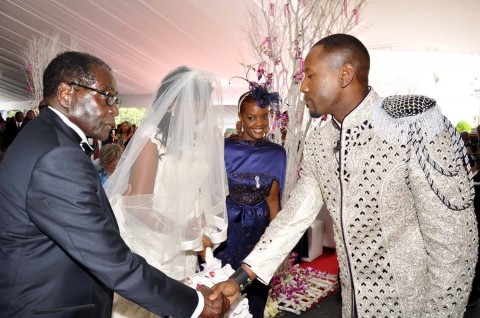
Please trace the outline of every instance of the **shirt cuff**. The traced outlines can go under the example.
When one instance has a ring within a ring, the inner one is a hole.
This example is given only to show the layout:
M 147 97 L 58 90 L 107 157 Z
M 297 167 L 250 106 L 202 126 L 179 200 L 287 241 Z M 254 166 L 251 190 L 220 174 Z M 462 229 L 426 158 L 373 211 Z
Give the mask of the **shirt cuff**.
M 192 318 L 196 318 L 200 316 L 201 312 L 203 311 L 204 305 L 204 298 L 202 294 L 198 291 L 197 290 L 198 298 L 198 303 L 196 308 L 193 314 L 192 313 Z

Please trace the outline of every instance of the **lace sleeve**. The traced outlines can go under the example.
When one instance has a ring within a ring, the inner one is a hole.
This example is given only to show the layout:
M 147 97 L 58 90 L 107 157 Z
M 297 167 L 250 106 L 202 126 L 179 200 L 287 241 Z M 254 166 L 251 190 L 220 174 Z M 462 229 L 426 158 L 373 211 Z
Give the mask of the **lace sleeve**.
M 267 284 L 270 280 L 278 267 L 291 251 L 306 230 L 314 221 L 323 203 L 320 189 L 311 171 L 309 160 L 310 156 L 305 156 L 303 164 L 302 176 L 299 182 L 292 192 L 288 201 L 268 227 L 253 250 L 244 261 L 254 272 L 262 283 Z

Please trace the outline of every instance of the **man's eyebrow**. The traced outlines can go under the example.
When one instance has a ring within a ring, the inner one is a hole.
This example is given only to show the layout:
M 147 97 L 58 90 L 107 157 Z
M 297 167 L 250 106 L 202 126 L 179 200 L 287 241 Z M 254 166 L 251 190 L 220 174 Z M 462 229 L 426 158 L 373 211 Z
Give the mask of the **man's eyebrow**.
M 107 85 L 106 85 L 104 90 L 110 90 L 114 92 L 114 95 L 118 95 L 119 92 L 115 90 L 116 89 L 111 86 Z

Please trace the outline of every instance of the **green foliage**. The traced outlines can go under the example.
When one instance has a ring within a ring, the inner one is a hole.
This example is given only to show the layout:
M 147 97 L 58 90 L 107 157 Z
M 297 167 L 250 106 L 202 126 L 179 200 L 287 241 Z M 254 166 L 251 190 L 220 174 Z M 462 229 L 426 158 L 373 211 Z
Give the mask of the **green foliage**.
M 462 120 L 458 122 L 456 126 L 456 129 L 458 132 L 467 131 L 470 133 L 471 133 L 472 129 L 471 125 L 466 121 L 464 120 Z
M 116 123 L 117 125 L 124 121 L 127 121 L 131 123 L 129 124 L 134 124 L 138 127 L 141 120 L 142 119 L 145 112 L 145 108 L 120 108 L 119 110 L 119 114 L 116 118 Z
M 8 110 L 7 113 L 7 118 L 14 117 L 16 112 L 22 111 L 23 113 L 23 110 Z

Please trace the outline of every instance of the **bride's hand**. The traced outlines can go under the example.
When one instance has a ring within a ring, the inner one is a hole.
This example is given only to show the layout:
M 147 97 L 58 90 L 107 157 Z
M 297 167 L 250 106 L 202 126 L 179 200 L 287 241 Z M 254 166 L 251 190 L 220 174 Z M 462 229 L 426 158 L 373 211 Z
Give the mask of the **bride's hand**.
M 203 250 L 199 252 L 198 253 L 198 254 L 204 262 L 205 260 L 206 252 L 206 248 L 211 247 L 209 248 L 213 248 L 214 245 L 213 244 L 209 237 L 205 235 L 203 235 L 202 240 Z

